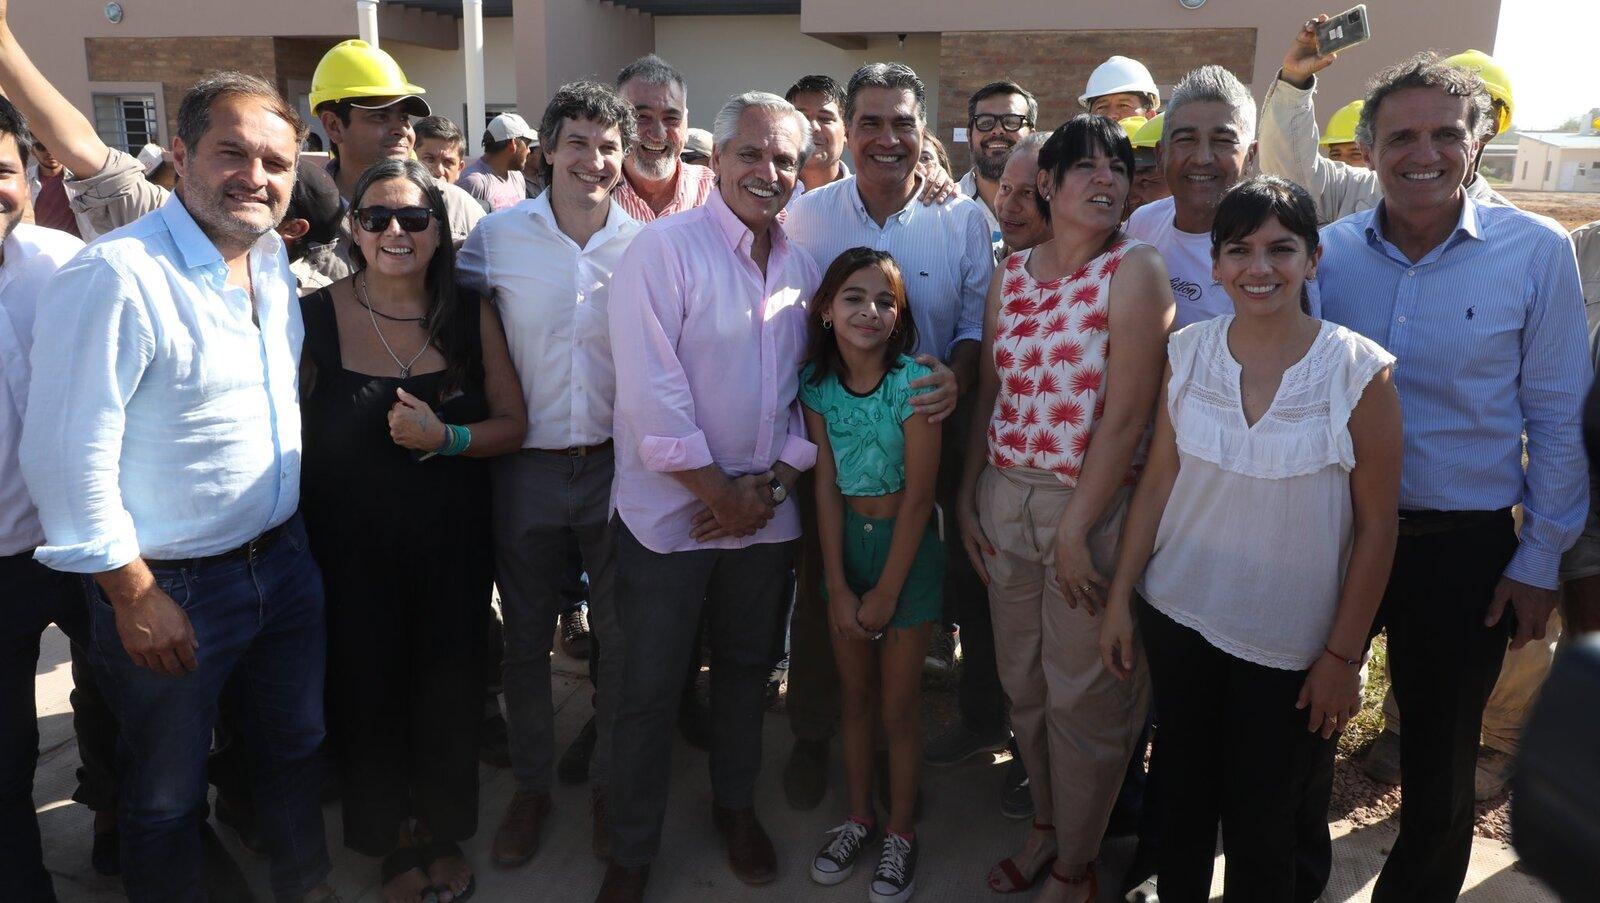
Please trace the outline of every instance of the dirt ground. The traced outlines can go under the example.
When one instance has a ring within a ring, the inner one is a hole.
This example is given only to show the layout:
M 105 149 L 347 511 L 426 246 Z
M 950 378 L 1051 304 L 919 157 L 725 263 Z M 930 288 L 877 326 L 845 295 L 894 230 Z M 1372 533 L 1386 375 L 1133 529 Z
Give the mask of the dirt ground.
M 1499 189 L 1500 193 L 1519 208 L 1553 218 L 1570 231 L 1581 225 L 1600 219 L 1600 193 L 1517 191 Z

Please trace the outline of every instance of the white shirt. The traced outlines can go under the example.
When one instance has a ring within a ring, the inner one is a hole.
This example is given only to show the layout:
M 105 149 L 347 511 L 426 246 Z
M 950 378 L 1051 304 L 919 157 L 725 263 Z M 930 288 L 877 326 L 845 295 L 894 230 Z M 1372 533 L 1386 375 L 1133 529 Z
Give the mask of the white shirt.
M 1305 357 L 1286 370 L 1271 406 L 1254 426 L 1246 425 L 1239 390 L 1240 367 L 1227 347 L 1227 335 L 1234 318 L 1229 314 L 1184 329 L 1169 337 L 1168 411 L 1176 432 L 1180 469 L 1162 516 L 1154 549 L 1139 591 L 1152 605 L 1229 655 L 1272 668 L 1305 670 L 1322 654 L 1334 617 L 1354 534 L 1349 475 L 1357 463 L 1347 421 L 1372 377 L 1396 359 L 1375 343 L 1343 327 L 1325 321 Z
M 3 260 L 0 264 L 0 557 L 27 551 L 42 543 L 44 534 L 22 476 L 19 453 L 30 380 L 29 354 L 32 344 L 34 323 L 39 293 L 56 271 L 83 248 L 83 242 L 68 233 L 22 223 L 3 242 Z
M 503 322 L 512 359 L 521 381 L 528 414 L 528 430 L 522 447 L 554 450 L 599 444 L 612 437 L 615 382 L 607 309 L 613 271 L 642 226 L 611 200 L 605 226 L 581 248 L 558 227 L 547 191 L 481 220 L 456 257 L 460 284 L 491 298 Z
M 55 570 L 92 574 L 114 569 L 138 557 L 165 560 L 210 556 L 236 548 L 293 516 L 299 501 L 301 433 L 297 372 L 304 331 L 295 284 L 282 241 L 274 230 L 263 234 L 248 254 L 258 328 L 247 292 L 226 282 L 229 268 L 175 194 L 160 209 L 102 237 L 60 269 L 41 294 L 31 360 L 33 371 L 22 443 L 23 471 L 47 538 L 34 557 Z
M 1003 245 L 1003 237 L 998 220 L 994 212 L 981 196 L 978 188 L 976 168 L 970 170 L 958 181 L 958 189 L 960 193 L 974 200 L 981 208 L 991 233 L 991 243 L 997 247 Z
M 891 252 L 900 266 L 919 338 L 915 353 L 929 353 L 946 362 L 959 341 L 981 341 L 984 304 L 994 263 L 988 228 L 980 211 L 982 203 L 958 195 L 931 207 L 920 201 L 921 179 L 907 204 L 880 227 L 867 211 L 858 191 L 856 177 L 852 176 L 810 191 L 789 207 L 784 225 L 790 239 L 808 252 L 823 273 L 841 252 L 860 245 Z

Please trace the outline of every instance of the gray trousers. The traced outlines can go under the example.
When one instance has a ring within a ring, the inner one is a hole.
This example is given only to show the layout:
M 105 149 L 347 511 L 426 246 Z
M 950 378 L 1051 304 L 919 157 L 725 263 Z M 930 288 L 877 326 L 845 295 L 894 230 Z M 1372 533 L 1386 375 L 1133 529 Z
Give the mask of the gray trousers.
M 734 809 L 751 807 L 760 763 L 765 690 L 787 604 L 785 592 L 793 542 L 756 544 L 742 549 L 658 553 L 646 549 L 617 517 L 612 523 L 617 546 L 615 600 L 625 653 L 620 672 L 621 693 L 616 718 L 625 728 L 612 736 L 612 775 L 609 806 L 612 861 L 630 867 L 648 864 L 658 851 L 667 799 L 672 741 L 681 696 L 702 615 L 707 621 L 710 639 L 712 740 L 710 771 L 715 805 Z
M 609 763 L 609 735 L 618 681 L 605 678 L 621 665 L 622 643 L 615 633 L 613 590 L 615 548 L 607 522 L 614 456 L 609 448 L 587 456 L 571 457 L 530 449 L 493 460 L 495 567 L 505 625 L 504 686 L 513 774 L 521 791 L 549 792 L 553 771 L 554 747 L 550 656 L 557 617 L 564 607 L 563 579 L 567 569 L 569 536 L 576 536 L 590 581 L 590 628 L 606 648 L 602 673 L 597 681 L 596 716 L 598 739 L 590 770 L 597 784 L 604 784 Z

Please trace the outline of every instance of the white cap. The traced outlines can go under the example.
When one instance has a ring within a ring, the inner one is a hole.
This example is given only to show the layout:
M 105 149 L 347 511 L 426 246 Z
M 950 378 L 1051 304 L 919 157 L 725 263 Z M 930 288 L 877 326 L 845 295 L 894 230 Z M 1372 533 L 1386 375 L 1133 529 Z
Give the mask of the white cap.
M 1160 92 L 1147 68 L 1137 60 L 1115 54 L 1095 68 L 1088 80 L 1085 93 L 1079 97 L 1080 104 L 1087 109 L 1094 98 L 1117 93 L 1136 93 L 1152 95 L 1159 102 Z
M 169 156 L 158 144 L 148 143 L 142 147 L 137 156 L 138 162 L 142 165 L 145 175 L 148 176 L 164 163 L 170 162 Z
M 515 113 L 501 113 L 488 123 L 487 130 L 490 136 L 497 142 L 505 141 L 514 138 L 522 138 L 527 139 L 534 144 L 538 144 L 538 136 L 536 131 L 519 115 Z

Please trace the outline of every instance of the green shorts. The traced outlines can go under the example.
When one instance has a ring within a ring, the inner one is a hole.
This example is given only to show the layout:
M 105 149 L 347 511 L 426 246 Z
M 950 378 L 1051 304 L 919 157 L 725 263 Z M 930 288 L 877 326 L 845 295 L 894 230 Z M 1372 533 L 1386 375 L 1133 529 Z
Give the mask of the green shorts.
M 894 614 L 887 628 L 909 628 L 941 619 L 943 585 L 946 567 L 945 543 L 939 538 L 936 526 L 938 515 L 936 511 L 931 517 L 901 591 Z M 846 506 L 843 554 L 846 582 L 854 593 L 863 594 L 876 586 L 889 554 L 896 520 L 865 518 Z M 822 590 L 823 599 L 828 599 L 825 585 Z

